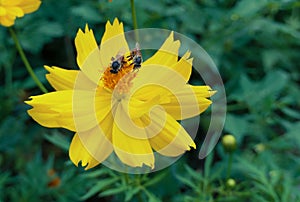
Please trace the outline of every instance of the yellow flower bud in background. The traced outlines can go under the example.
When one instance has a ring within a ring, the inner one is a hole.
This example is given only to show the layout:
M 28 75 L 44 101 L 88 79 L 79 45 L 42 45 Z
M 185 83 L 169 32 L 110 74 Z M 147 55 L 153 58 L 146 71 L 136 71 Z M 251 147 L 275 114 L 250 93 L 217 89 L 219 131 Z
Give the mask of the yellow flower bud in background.
M 35 11 L 40 7 L 41 1 L 42 0 L 0 0 L 0 25 L 7 27 L 13 26 L 17 17 L 19 18 L 25 16 L 23 15 L 27 14 L 31 13 Z
M 237 145 L 236 140 L 234 136 L 230 134 L 226 134 L 228 135 L 223 136 L 222 140 L 222 144 L 225 151 L 225 152 L 229 152 L 228 153 L 232 152 L 236 149 Z

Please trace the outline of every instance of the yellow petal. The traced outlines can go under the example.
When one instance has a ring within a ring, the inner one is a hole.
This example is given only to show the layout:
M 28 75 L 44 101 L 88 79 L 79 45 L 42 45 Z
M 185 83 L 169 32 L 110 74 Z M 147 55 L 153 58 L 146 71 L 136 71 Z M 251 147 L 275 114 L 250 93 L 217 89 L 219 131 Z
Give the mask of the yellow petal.
M 155 97 L 150 97 L 152 98 L 146 101 L 139 100 L 134 97 L 131 97 L 130 101 L 126 107 L 128 107 L 128 111 L 132 119 L 138 118 L 147 113 L 148 115 L 148 113 L 152 107 L 158 104 L 159 104 L 159 96 L 153 96 Z M 123 102 L 125 105 L 125 103 L 127 104 L 124 100 Z
M 70 90 L 66 91 L 61 91 L 48 93 L 43 95 L 35 96 L 30 96 L 31 100 L 25 102 L 33 107 L 32 109 L 28 110 L 28 114 L 36 121 L 42 126 L 54 128 L 61 127 L 74 131 L 76 130 L 75 127 L 73 118 L 72 107 L 73 91 Z
M 79 30 L 75 39 L 75 44 L 77 51 L 77 61 L 78 65 L 87 78 L 97 85 L 98 84 L 103 72 L 105 71 L 106 67 L 103 66 L 101 60 L 100 55 L 100 51 L 97 45 L 96 41 L 94 37 L 93 31 L 89 29 L 87 25 L 86 24 L 85 31 L 86 32 L 82 32 L 82 30 Z
M 113 149 L 111 142 L 112 125 L 113 119 L 110 113 L 98 126 L 97 126 L 89 130 L 84 132 L 76 133 L 71 143 L 69 151 L 69 155 L 72 162 L 77 166 L 80 161 L 82 166 L 86 166 L 85 170 L 89 169 L 97 165 L 102 162 L 112 153 Z
M 24 15 L 24 13 L 22 9 L 18 7 L 7 7 L 6 10 L 7 14 L 19 17 L 23 17 Z
M 90 154 L 85 148 L 81 142 L 79 135 L 76 133 L 74 136 L 70 145 L 69 152 L 69 156 L 72 162 L 73 162 L 77 167 L 80 161 L 83 167 L 86 166 L 88 166 L 84 169 L 88 169 L 94 167 L 99 164 L 101 163 L 99 162 L 94 158 Z
M 154 64 L 170 67 L 178 61 L 178 50 L 180 46 L 180 41 L 174 41 L 174 34 L 172 31 L 171 34 L 169 36 L 158 51 L 150 58 L 143 63 L 143 65 Z
M 115 153 L 118 157 L 123 163 L 132 167 L 141 167 L 144 165 L 143 164 L 148 166 L 152 168 L 154 168 L 154 155 L 146 135 L 143 133 L 139 134 L 139 138 L 136 138 L 131 135 L 138 135 L 138 133 L 136 134 L 125 134 L 122 129 L 120 129 L 117 122 L 114 122 L 113 127 L 112 137 L 112 141 L 114 148 Z M 116 110 L 115 118 L 116 117 L 117 117 L 124 113 L 124 112 L 119 106 Z
M 164 99 L 162 98 L 162 102 L 160 103 L 164 108 L 173 118 L 177 120 L 181 120 L 193 117 L 198 115 L 204 111 L 209 107 L 212 102 L 210 100 L 206 99 L 214 94 L 214 93 L 209 86 L 196 86 L 186 85 L 181 90 L 177 91 L 173 94 L 168 94 Z
M 22 3 L 18 4 L 24 12 L 24 13 L 28 14 L 26 13 L 31 13 L 35 11 L 40 7 L 41 3 L 41 1 L 39 0 L 25 0 L 27 1 L 22 1 L 20 2 Z
M 53 66 L 54 67 L 45 66 L 45 69 L 50 73 L 45 76 L 54 89 L 58 91 L 61 90 L 69 90 L 74 88 L 74 82 L 75 82 L 79 72 L 78 70 L 68 70 Z
M 46 127 L 56 128 L 61 127 L 74 131 L 80 132 L 89 130 L 97 125 L 106 117 L 109 112 L 111 108 L 111 94 L 104 90 L 100 89 L 96 91 L 89 91 L 75 90 L 77 91 L 70 90 L 60 91 L 48 93 L 43 95 L 35 96 L 30 96 L 31 100 L 24 102 L 34 107 L 28 111 L 29 115 L 36 121 L 40 124 Z
M 68 90 L 72 89 L 81 90 L 87 90 L 92 91 L 96 89 L 97 85 L 89 80 L 81 71 L 75 70 L 68 70 L 57 67 L 51 67 L 45 66 L 45 69 L 51 74 L 47 74 L 46 77 L 49 82 L 54 88 L 56 90 Z
M 184 153 L 185 151 L 190 150 L 190 147 L 196 148 L 196 146 L 194 142 L 189 135 L 181 125 L 174 119 L 168 114 L 166 114 L 166 119 L 160 115 L 165 112 L 162 111 L 158 114 L 157 114 L 155 119 L 151 120 L 158 125 L 160 125 L 162 121 L 164 124 L 164 126 L 161 131 L 157 134 L 152 134 L 150 129 L 147 131 L 149 136 L 151 137 L 149 140 L 151 145 L 153 149 L 163 155 L 168 156 L 175 157 Z M 149 121 L 147 117 L 145 116 L 141 119 L 147 122 Z M 163 118 L 158 118 L 161 117 Z
M 192 63 L 193 59 L 191 57 L 189 60 L 190 52 L 186 52 L 177 63 L 174 64 L 171 68 L 181 75 L 184 78 L 187 83 L 189 79 L 192 71 Z
M 13 0 L 15 1 L 9 0 L 2 0 L 0 1 L 2 5 L 7 6 L 14 6 L 18 5 L 23 1 L 21 0 Z
M 89 130 L 97 125 L 106 117 L 111 110 L 111 93 L 100 87 L 94 91 L 84 91 L 78 90 L 74 91 L 73 98 L 73 114 L 77 132 L 85 131 Z
M 6 17 L 0 17 L 0 24 L 6 27 L 12 26 L 14 24 L 16 17 L 14 16 L 15 17 L 10 17 L 4 16 Z
M 3 16 L 5 16 L 7 13 L 6 9 L 4 7 L 0 6 L 0 17 Z
M 159 95 L 161 97 L 165 96 L 169 92 L 175 92 L 181 89 L 186 85 L 186 81 L 184 77 L 174 69 L 168 67 L 155 65 L 146 65 L 145 68 L 141 68 L 134 81 L 131 91 L 133 94 L 133 96 L 141 100 L 147 101 Z
M 100 49 L 102 65 L 106 67 L 108 67 L 111 61 L 111 58 L 116 56 L 119 53 L 123 54 L 129 51 L 129 48 L 125 38 L 123 26 L 123 23 L 119 23 L 118 19 L 116 17 L 112 25 L 109 21 L 106 24 L 106 26 L 105 31 L 101 41 Z
M 88 24 L 87 26 L 86 24 L 85 31 L 84 33 L 80 28 L 79 31 L 77 33 L 75 40 L 75 44 L 77 52 L 77 63 L 79 67 L 82 67 L 83 64 L 89 55 L 96 49 L 98 49 L 98 45 L 97 44 L 92 30 L 88 28 Z

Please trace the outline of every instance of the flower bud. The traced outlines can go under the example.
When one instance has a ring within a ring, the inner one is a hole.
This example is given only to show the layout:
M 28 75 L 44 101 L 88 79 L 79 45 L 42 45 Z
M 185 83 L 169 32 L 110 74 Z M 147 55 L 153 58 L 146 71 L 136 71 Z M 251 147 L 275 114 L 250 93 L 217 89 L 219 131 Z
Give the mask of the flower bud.
M 228 135 L 223 136 L 222 140 L 222 144 L 224 148 L 225 151 L 229 153 L 233 152 L 236 149 L 237 145 L 236 140 L 234 136 L 230 134 L 226 134 Z
M 258 153 L 259 153 L 263 152 L 266 148 L 266 146 L 262 143 L 260 143 L 254 146 L 254 150 Z
M 226 186 L 229 188 L 234 188 L 236 184 L 236 181 L 234 179 L 230 178 L 226 181 Z

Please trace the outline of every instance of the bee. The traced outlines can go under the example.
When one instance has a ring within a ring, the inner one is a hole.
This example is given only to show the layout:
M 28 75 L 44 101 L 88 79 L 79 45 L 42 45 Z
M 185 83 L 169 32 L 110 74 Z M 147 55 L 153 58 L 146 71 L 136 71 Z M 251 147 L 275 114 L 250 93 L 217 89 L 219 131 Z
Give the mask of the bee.
M 133 61 L 132 64 L 134 65 L 133 70 L 138 69 L 141 67 L 141 63 L 143 62 L 142 55 L 140 49 L 140 47 L 138 43 L 136 43 L 136 47 L 130 52 L 130 56 L 129 56 L 132 60 Z
M 113 74 L 117 74 L 121 68 L 122 68 L 123 64 L 124 55 L 123 55 L 119 53 L 118 53 L 116 57 L 117 58 L 112 57 L 111 62 L 110 68 L 111 66 L 110 72 Z

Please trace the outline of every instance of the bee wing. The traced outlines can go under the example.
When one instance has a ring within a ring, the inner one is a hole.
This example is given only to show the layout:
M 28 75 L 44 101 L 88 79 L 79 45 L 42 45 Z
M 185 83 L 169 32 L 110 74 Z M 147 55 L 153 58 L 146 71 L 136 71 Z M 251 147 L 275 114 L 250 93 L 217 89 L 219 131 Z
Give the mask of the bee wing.
M 136 42 L 135 48 L 138 52 L 140 50 L 140 46 L 138 42 Z
M 118 52 L 116 56 L 116 58 L 120 58 L 123 57 L 126 52 L 126 51 L 125 47 L 122 47 Z

